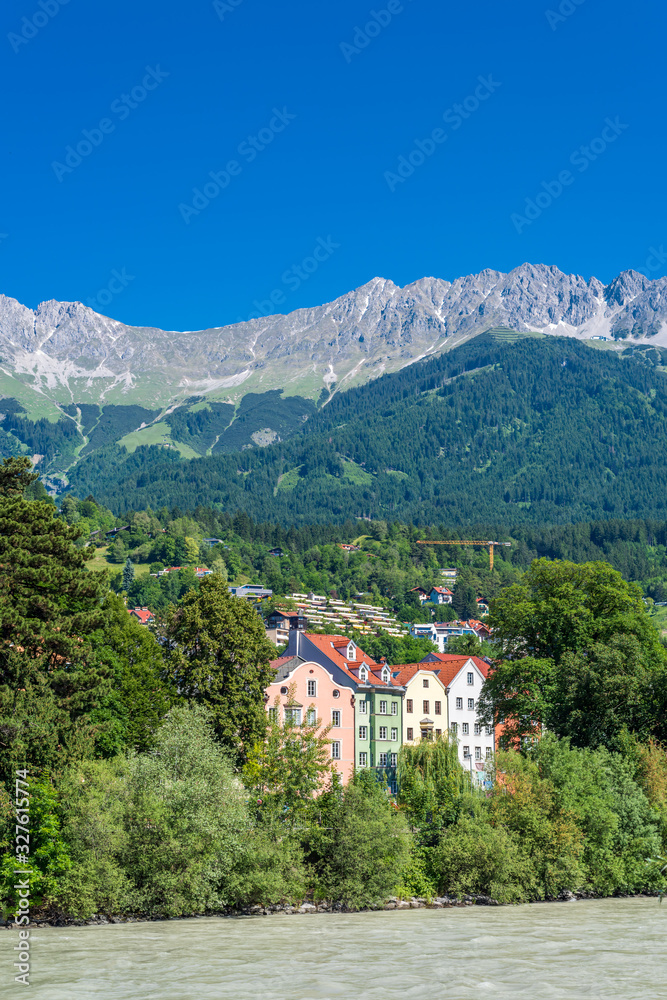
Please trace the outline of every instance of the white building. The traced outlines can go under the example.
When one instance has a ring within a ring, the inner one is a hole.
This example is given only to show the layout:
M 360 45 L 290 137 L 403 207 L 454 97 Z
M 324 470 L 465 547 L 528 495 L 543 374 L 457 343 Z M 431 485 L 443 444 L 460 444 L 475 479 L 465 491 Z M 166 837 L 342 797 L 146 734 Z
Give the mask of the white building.
M 495 735 L 493 726 L 483 726 L 478 719 L 478 701 L 484 681 L 488 672 L 488 667 L 484 660 L 477 657 L 435 654 L 431 654 L 423 661 L 432 663 L 434 668 L 439 667 L 439 677 L 446 684 L 447 695 L 449 730 L 457 738 L 459 746 L 459 758 L 463 766 L 474 772 L 481 772 L 476 766 L 492 758 L 495 750 Z
M 416 638 L 427 638 L 437 646 L 439 652 L 444 653 L 450 636 L 479 636 L 473 626 L 466 622 L 450 622 L 446 623 L 417 623 L 410 626 L 410 635 Z

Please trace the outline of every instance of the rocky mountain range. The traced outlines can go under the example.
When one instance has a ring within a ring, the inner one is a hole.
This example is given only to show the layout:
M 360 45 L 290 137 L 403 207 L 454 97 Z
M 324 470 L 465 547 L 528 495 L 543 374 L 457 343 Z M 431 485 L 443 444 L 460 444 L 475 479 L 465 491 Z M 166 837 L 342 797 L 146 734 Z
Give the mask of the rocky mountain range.
M 247 394 L 280 389 L 286 394 L 318 399 L 451 348 L 489 328 L 500 327 L 606 341 L 611 347 L 643 342 L 667 346 L 667 278 L 652 280 L 635 271 L 624 271 L 606 286 L 597 279 L 562 273 L 556 266 L 523 264 L 506 274 L 490 269 L 451 281 L 425 277 L 402 288 L 379 277 L 327 304 L 197 332 L 177 332 L 148 327 L 132 327 L 96 313 L 79 302 L 42 302 L 35 311 L 6 296 L 0 294 L 0 396 L 17 398 L 31 416 L 55 414 L 57 404 L 88 403 L 144 406 L 163 411 L 193 396 L 234 403 Z

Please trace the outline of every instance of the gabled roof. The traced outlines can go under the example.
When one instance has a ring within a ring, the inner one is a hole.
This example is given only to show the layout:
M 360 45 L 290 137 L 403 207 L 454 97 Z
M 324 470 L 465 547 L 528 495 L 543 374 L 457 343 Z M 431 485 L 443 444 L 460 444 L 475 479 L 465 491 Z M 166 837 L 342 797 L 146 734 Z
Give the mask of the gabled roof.
M 428 669 L 427 662 L 438 662 L 441 666 L 439 672 L 440 679 L 448 687 L 469 661 L 477 667 L 484 678 L 488 677 L 489 666 L 481 657 L 451 654 L 443 654 L 433 653 L 429 655 L 428 661 L 423 661 L 423 665 Z
M 136 608 L 134 609 L 128 609 L 129 613 L 137 618 L 142 624 L 146 624 L 154 619 L 153 613 L 147 608 Z
M 345 653 L 351 640 L 347 637 L 315 634 L 311 633 L 304 633 L 309 641 L 356 683 L 364 683 L 371 686 L 386 688 L 398 686 L 398 682 L 392 680 L 390 667 L 389 682 L 382 681 L 381 673 L 385 665 L 384 663 L 377 663 L 357 645 L 357 657 L 354 661 L 346 658 Z M 367 669 L 367 678 L 365 682 L 360 680 L 360 670 L 364 665 Z
M 418 663 L 416 664 L 393 665 L 391 668 L 392 677 L 394 681 L 402 686 L 407 686 L 420 671 L 427 672 L 436 676 L 446 688 L 446 683 L 441 676 L 442 672 L 438 665 L 426 663 Z
M 440 586 L 432 587 L 430 592 L 434 592 L 447 595 L 452 596 L 452 592 L 448 588 Z

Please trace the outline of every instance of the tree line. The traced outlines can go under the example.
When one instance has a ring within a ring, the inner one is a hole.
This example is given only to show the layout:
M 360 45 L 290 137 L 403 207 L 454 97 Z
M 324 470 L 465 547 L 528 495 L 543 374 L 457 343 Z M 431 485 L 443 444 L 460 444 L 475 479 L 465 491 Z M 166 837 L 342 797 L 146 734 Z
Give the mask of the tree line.
M 123 599 L 109 590 L 108 571 L 88 568 L 96 550 L 86 544 L 72 508 L 68 518 L 46 500 L 26 498 L 32 486 L 27 462 L 13 460 L 0 467 L 0 838 L 0 895 L 6 914 L 17 908 L 13 851 L 15 820 L 11 792 L 17 767 L 30 772 L 31 892 L 36 914 L 46 919 L 84 918 L 96 913 L 162 916 L 225 911 L 239 906 L 321 900 L 352 909 L 380 905 L 387 896 L 486 895 L 503 902 L 550 898 L 569 892 L 603 895 L 664 889 L 665 879 L 648 860 L 667 847 L 667 765 L 664 751 L 667 659 L 638 589 L 607 564 L 540 560 L 492 602 L 491 618 L 501 651 L 483 694 L 488 718 L 506 723 L 506 749 L 499 752 L 490 789 L 477 789 L 459 765 L 454 740 L 448 736 L 399 751 L 399 795 L 395 799 L 370 770 L 360 770 L 344 788 L 332 768 L 326 724 L 308 719 L 303 727 L 267 713 L 264 698 L 275 652 L 253 607 L 229 594 L 224 573 L 215 572 L 169 605 L 158 630 L 145 629 L 127 613 Z

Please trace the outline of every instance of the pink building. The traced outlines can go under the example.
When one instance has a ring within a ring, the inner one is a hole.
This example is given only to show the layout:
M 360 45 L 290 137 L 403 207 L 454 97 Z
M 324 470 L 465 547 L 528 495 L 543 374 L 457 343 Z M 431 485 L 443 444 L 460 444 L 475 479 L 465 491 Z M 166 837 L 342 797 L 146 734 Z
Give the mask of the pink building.
M 266 706 L 267 712 L 275 707 L 276 696 L 279 700 L 280 721 L 284 721 L 287 713 L 292 712 L 294 723 L 303 723 L 320 719 L 323 725 L 333 724 L 329 735 L 332 760 L 344 783 L 348 782 L 353 773 L 355 761 L 355 720 L 354 689 L 353 682 L 343 683 L 319 663 L 307 660 L 297 655 L 286 655 L 271 662 L 276 672 L 275 680 L 266 688 Z M 289 691 L 294 687 L 292 704 L 288 709 Z

